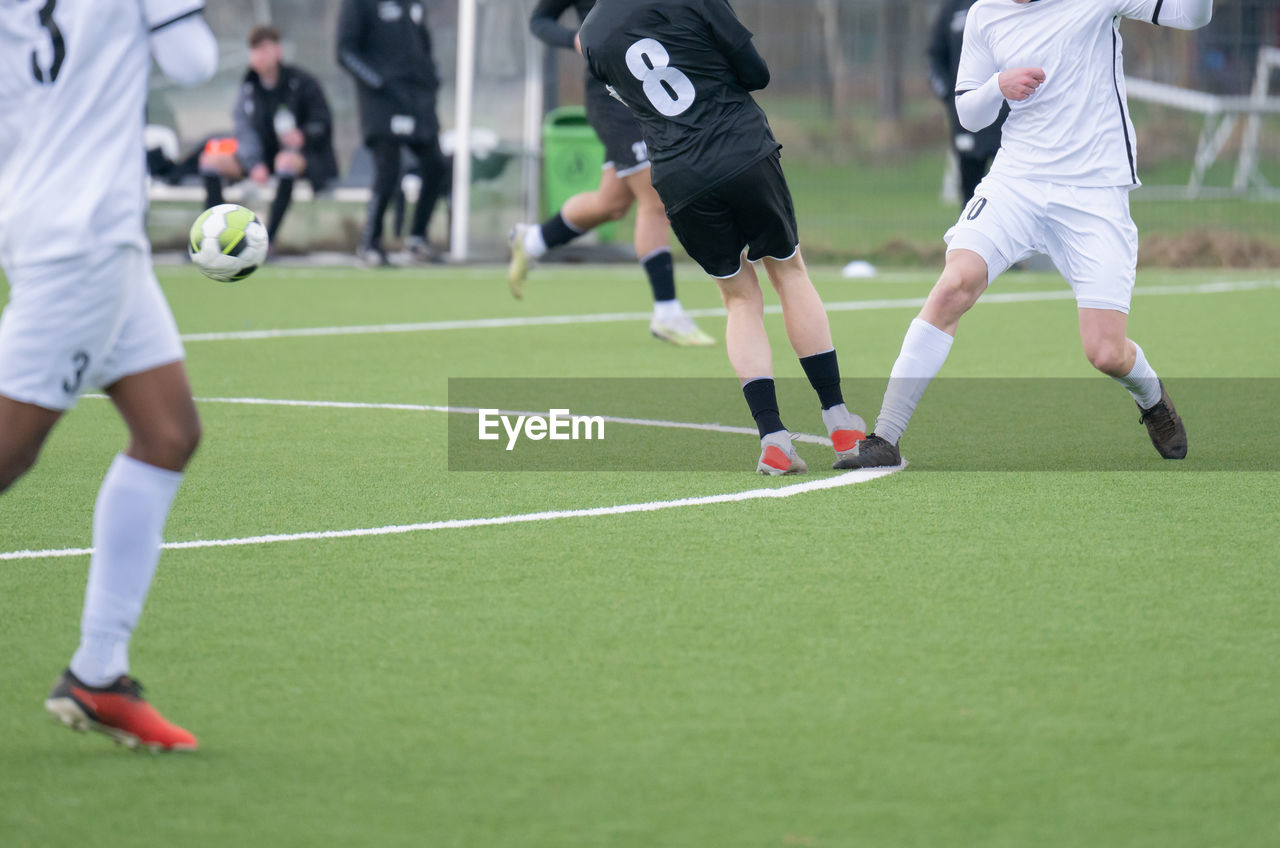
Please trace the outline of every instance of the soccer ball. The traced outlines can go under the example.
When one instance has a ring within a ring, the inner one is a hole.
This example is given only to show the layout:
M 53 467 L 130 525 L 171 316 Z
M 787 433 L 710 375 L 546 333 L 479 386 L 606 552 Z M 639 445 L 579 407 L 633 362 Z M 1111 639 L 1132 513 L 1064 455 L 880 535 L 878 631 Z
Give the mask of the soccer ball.
M 207 277 L 222 282 L 239 281 L 249 276 L 265 261 L 268 249 L 267 230 L 251 210 L 235 204 L 222 204 L 206 210 L 196 219 L 190 230 L 189 255 L 194 265 Z

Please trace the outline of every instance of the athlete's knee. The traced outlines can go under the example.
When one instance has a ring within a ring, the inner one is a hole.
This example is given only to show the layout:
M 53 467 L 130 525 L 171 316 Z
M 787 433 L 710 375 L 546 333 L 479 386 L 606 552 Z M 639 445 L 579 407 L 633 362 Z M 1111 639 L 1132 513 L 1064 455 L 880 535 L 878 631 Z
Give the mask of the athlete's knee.
M 1103 373 L 1115 376 L 1121 376 L 1131 369 L 1125 367 L 1132 364 L 1129 361 L 1129 347 L 1127 339 L 1093 339 L 1085 343 L 1084 348 L 1085 355 L 1093 367 Z
M 174 420 L 162 423 L 156 422 L 144 432 L 133 435 L 130 453 L 142 461 L 167 469 L 179 470 L 185 467 L 194 455 L 202 438 L 202 425 L 197 417 L 187 421 Z
M 987 274 L 985 263 L 979 259 L 975 262 L 967 259 L 953 259 L 949 257 L 948 261 L 930 296 L 930 300 L 954 314 L 962 314 L 972 307 L 987 285 Z
M 618 221 L 625 217 L 631 209 L 633 201 L 632 196 L 628 195 L 606 195 L 601 198 L 602 214 L 610 221 Z

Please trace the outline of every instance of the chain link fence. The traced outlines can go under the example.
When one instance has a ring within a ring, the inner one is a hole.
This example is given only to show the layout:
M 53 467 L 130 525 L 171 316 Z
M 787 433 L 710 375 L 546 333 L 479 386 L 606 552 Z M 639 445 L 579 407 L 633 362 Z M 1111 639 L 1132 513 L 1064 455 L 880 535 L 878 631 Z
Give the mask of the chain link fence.
M 773 83 L 759 96 L 782 143 L 807 252 L 834 261 L 860 257 L 891 264 L 933 264 L 941 255 L 940 236 L 956 214 L 944 184 L 949 137 L 943 109 L 929 88 L 926 49 L 939 3 L 875 0 L 732 0 L 773 71 Z M 1280 265 L 1280 211 L 1273 186 L 1280 186 L 1280 120 L 1268 116 L 1251 128 L 1259 142 L 1246 186 L 1237 185 L 1241 146 L 1252 130 L 1245 119 L 1230 127 L 1211 127 L 1202 112 L 1132 97 L 1144 187 L 1135 194 L 1135 215 L 1144 233 L 1144 261 Z M 483 258 L 501 258 L 506 228 L 525 214 L 523 166 L 538 167 L 537 159 L 523 156 L 527 81 L 532 71 L 544 73 L 542 107 L 582 103 L 582 59 L 567 51 L 547 51 L 529 38 L 527 22 L 535 0 L 479 0 L 475 125 L 491 130 L 511 157 L 505 168 L 473 187 L 473 248 Z M 246 34 L 257 23 L 271 22 L 284 33 L 286 59 L 319 77 L 335 114 L 335 141 L 344 174 L 357 184 L 365 177 L 350 168 L 360 148 L 354 84 L 334 59 L 339 0 L 211 0 L 205 14 L 223 46 L 222 70 L 213 82 L 193 92 L 172 88 L 157 76 L 149 119 L 175 128 L 188 151 L 210 134 L 230 130 L 229 110 L 247 61 Z M 1256 87 L 1259 55 L 1280 44 L 1280 4 L 1273 0 L 1217 0 L 1213 24 L 1197 33 L 1184 33 L 1133 22 L 1123 23 L 1127 75 L 1209 95 L 1248 95 Z M 457 9 L 455 0 L 425 0 L 442 82 L 439 105 L 442 127 L 452 128 Z M 299 248 L 349 247 L 363 210 L 349 204 L 286 226 L 282 238 Z M 1210 129 L 1221 135 L 1218 153 L 1202 170 L 1199 192 L 1187 192 Z M 1206 257 L 1169 257 L 1163 244 L 1209 241 Z M 1280 67 L 1270 81 L 1272 96 L 1280 96 Z M 437 242 L 447 238 L 443 219 L 432 228 Z

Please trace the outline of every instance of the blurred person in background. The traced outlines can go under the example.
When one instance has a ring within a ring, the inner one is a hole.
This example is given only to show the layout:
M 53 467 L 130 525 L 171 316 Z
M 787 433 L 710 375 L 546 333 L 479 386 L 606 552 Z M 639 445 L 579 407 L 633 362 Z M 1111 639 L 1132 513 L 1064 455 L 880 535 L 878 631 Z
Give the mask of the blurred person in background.
M 1206 89 L 1216 94 L 1229 95 L 1244 95 L 1250 93 L 1254 84 L 1259 50 L 1275 42 L 1269 37 L 1274 33 L 1267 30 L 1266 12 L 1277 5 L 1275 0 L 1237 0 L 1220 4 L 1215 19 L 1196 35 L 1201 79 L 1207 81 Z
M 651 164 L 641 128 L 626 105 L 610 96 L 604 84 L 588 74 L 585 82 L 586 118 L 605 148 L 606 158 L 598 189 L 573 196 L 550 218 L 541 224 L 517 224 L 511 235 L 512 259 L 507 277 L 512 295 L 521 299 L 529 264 L 554 248 L 568 243 L 596 227 L 623 218 L 633 206 L 638 207 L 634 235 L 636 254 L 650 284 L 655 305 L 649 331 L 654 337 L 681 346 L 708 346 L 716 343 L 696 325 L 677 299 L 673 259 L 670 247 L 671 229 L 663 203 L 651 181 Z M 551 47 L 574 50 L 576 32 L 559 24 L 560 17 L 572 7 L 582 22 L 595 6 L 597 0 L 540 0 L 532 15 L 530 24 L 532 33 Z
M 366 267 L 390 266 L 382 241 L 384 216 L 391 201 L 397 194 L 402 172 L 402 148 L 407 148 L 419 162 L 423 182 L 406 245 L 410 258 L 422 262 L 438 261 L 439 255 L 428 245 L 426 236 L 434 207 L 448 181 L 448 164 L 440 147 L 436 100 L 440 83 L 434 62 L 424 3 L 419 0 L 342 0 L 337 37 L 337 59 L 356 81 L 363 140 L 373 156 L 374 172 L 366 223 L 358 253 Z
M 969 132 L 960 123 L 955 105 L 956 85 L 966 22 L 970 9 L 977 0 L 942 0 L 928 51 L 931 87 L 946 109 L 951 128 L 951 141 L 959 166 L 961 206 L 966 205 L 972 200 L 975 190 L 989 169 L 1000 146 L 1002 127 L 1009 111 L 1007 104 L 1003 107 L 997 120 L 990 126 L 977 132 Z
M 248 37 L 250 64 L 233 109 L 234 137 L 209 139 L 199 159 L 199 167 L 205 186 L 207 207 L 222 204 L 222 180 L 239 181 L 247 177 L 262 186 L 274 175 L 278 181 L 270 212 L 267 232 L 272 243 L 290 204 L 295 181 L 305 175 L 316 192 L 339 175 L 332 142 L 332 116 L 325 94 L 316 78 L 304 70 L 282 62 L 281 33 L 269 26 L 255 27 Z

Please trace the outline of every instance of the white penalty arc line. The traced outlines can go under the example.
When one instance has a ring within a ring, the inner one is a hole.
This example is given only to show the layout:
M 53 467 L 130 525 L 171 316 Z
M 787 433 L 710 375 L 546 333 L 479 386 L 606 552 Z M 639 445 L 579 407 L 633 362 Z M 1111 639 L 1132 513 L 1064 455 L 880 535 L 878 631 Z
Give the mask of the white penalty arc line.
M 402 535 L 413 533 L 530 523 L 568 519 L 602 517 L 759 500 L 784 499 L 811 492 L 835 489 L 867 482 L 901 471 L 906 467 L 906 463 L 893 468 L 864 469 L 846 472 L 835 476 L 774 488 L 755 489 L 733 493 L 603 507 L 548 511 L 482 518 L 441 520 L 414 524 L 343 530 L 276 534 L 237 538 L 163 543 L 162 550 L 180 550 L 259 545 L 292 542 Z M 63 558 L 93 554 L 93 548 L 32 550 L 0 553 L 0 561 Z
M 390 403 L 381 403 L 254 398 L 212 397 L 196 399 L 197 404 L 217 404 L 349 410 L 379 410 L 479 415 L 482 410 L 476 407 Z M 758 436 L 758 429 L 717 423 L 702 423 L 589 414 L 583 417 L 599 418 L 607 423 L 655 428 L 688 430 L 740 435 Z M 830 438 L 793 431 L 793 441 L 826 446 L 832 446 Z M 544 416 L 546 411 L 529 411 L 498 409 L 485 409 L 484 411 L 507 416 Z M 89 394 L 81 397 L 91 399 L 107 399 L 105 395 Z
M 611 313 L 471 319 L 410 323 L 274 329 L 184 334 L 181 339 L 186 343 L 359 335 L 436 332 L 462 330 L 516 328 L 610 323 L 651 320 L 652 314 L 647 312 L 617 312 Z M 1186 286 L 1148 286 L 1134 289 L 1134 296 L 1206 295 L 1280 288 L 1280 280 L 1228 281 Z M 913 298 L 843 301 L 825 304 L 827 312 L 844 312 L 919 308 L 926 302 L 924 297 Z M 1069 289 L 1042 292 L 1000 292 L 984 294 L 981 303 L 998 304 L 1075 300 L 1075 294 Z M 728 313 L 722 308 L 687 310 L 692 317 L 723 317 Z M 766 315 L 781 315 L 780 306 L 772 305 L 765 308 Z

